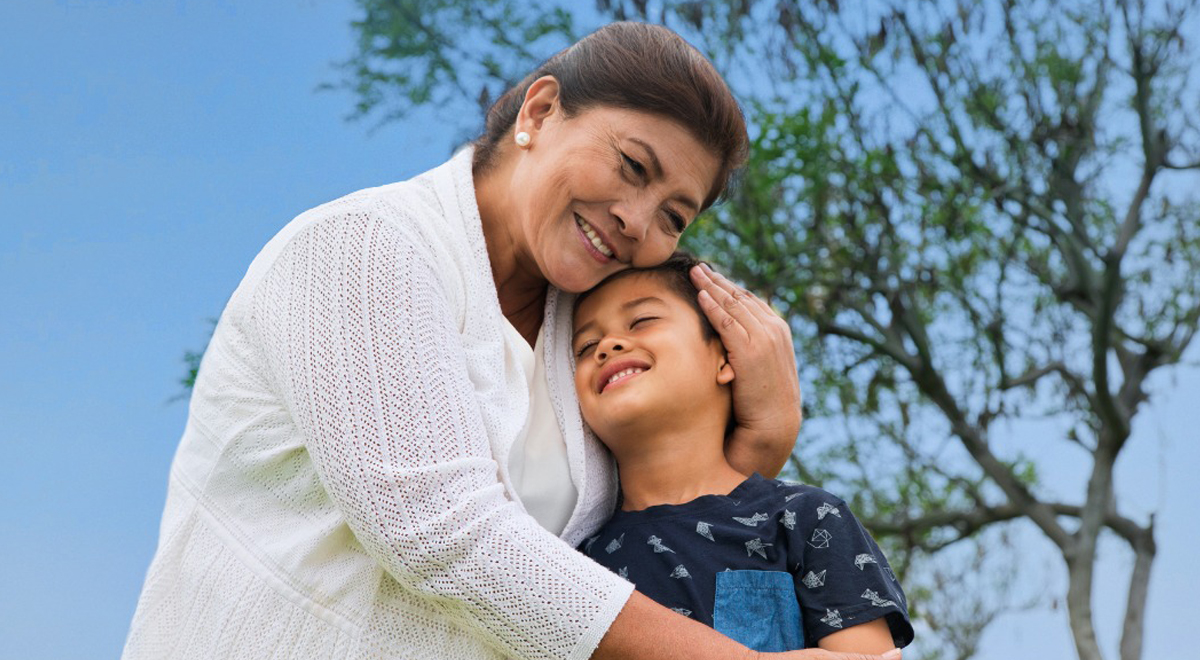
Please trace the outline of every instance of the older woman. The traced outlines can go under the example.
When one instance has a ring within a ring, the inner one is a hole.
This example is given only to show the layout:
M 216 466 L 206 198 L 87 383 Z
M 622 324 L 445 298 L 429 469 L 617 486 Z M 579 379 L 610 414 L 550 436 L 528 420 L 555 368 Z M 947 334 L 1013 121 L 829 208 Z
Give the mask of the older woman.
M 614 23 L 558 54 L 495 104 L 482 138 L 443 165 L 409 181 L 359 192 L 309 211 L 285 227 L 258 255 L 225 309 L 202 364 L 171 476 L 160 538 L 125 648 L 125 658 L 683 658 L 749 657 L 751 651 L 634 593 L 633 586 L 571 549 L 612 511 L 615 493 L 613 463 L 580 422 L 569 363 L 570 293 L 584 291 L 617 270 L 664 261 L 691 220 L 717 198 L 747 147 L 740 109 L 709 63 L 671 31 L 644 25 Z M 787 328 L 759 302 L 716 276 L 697 273 L 703 300 L 736 360 L 738 425 L 727 451 L 739 469 L 774 474 L 787 456 L 799 424 L 798 395 Z

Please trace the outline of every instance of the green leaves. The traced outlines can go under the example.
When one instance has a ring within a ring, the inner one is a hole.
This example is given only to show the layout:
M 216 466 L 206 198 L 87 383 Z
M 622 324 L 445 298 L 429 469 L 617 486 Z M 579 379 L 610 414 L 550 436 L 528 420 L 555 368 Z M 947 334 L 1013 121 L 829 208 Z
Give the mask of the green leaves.
M 322 88 L 350 90 L 358 98 L 352 118 L 377 117 L 377 125 L 401 119 L 420 106 L 440 107 L 468 102 L 481 107 L 475 121 L 465 121 L 459 130 L 478 130 L 482 125 L 482 110 L 544 59 L 577 39 L 572 12 L 563 7 L 541 8 L 513 0 L 357 0 L 364 16 L 351 25 L 358 35 L 356 52 L 339 65 L 343 78 Z

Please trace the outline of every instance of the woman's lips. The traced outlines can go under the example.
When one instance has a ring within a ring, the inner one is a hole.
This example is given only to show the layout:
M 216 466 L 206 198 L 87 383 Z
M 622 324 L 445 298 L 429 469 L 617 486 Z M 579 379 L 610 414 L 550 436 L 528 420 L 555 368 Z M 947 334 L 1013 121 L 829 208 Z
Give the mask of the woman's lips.
M 577 230 L 577 235 L 590 255 L 601 264 L 607 264 L 615 258 L 615 251 L 613 251 L 593 227 L 584 220 L 576 213 L 574 216 Z M 588 234 L 589 231 L 601 241 L 603 247 L 610 252 L 614 252 L 613 256 L 609 256 L 603 253 L 595 244 L 592 239 Z

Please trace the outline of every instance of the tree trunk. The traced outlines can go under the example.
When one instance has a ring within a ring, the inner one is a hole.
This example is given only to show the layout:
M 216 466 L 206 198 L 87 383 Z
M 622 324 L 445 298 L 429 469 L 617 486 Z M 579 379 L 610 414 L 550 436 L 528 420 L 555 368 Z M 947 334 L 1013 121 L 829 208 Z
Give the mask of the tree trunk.
M 1092 589 L 1092 581 L 1094 573 L 1094 543 L 1091 552 L 1080 552 L 1079 544 L 1066 553 L 1068 573 L 1068 584 L 1067 603 L 1070 627 L 1080 660 L 1103 660 L 1094 629 L 1091 601 Z
M 1141 656 L 1145 622 L 1144 618 L 1152 565 L 1156 551 L 1156 543 L 1154 539 L 1154 522 L 1152 517 L 1149 525 L 1132 543 L 1135 554 L 1135 563 L 1132 571 L 1120 647 L 1120 660 L 1140 660 Z

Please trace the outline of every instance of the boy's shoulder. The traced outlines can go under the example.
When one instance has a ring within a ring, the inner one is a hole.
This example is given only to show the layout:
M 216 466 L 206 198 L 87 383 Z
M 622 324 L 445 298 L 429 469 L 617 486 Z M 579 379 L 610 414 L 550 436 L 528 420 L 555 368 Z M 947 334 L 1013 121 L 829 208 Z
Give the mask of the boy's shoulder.
M 822 488 L 800 482 L 760 477 L 757 495 L 765 499 L 771 499 L 791 507 L 811 504 L 819 508 L 824 506 L 833 509 L 837 509 L 839 513 L 846 510 L 848 506 L 842 498 Z

